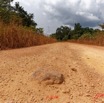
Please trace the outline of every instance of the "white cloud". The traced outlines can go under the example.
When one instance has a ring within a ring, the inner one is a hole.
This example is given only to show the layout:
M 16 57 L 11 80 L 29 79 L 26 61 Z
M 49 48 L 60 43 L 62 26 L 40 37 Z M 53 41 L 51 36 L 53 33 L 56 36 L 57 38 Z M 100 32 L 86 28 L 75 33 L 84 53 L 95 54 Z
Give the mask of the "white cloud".
M 76 16 L 77 15 L 84 17 L 89 20 L 92 21 L 100 21 L 100 19 L 98 17 L 93 15 L 94 14 L 83 12 L 76 12 Z
M 45 28 L 46 32 L 48 31 L 49 25 L 51 30 L 51 32 L 55 30 L 56 27 L 62 24 L 65 25 L 69 25 L 73 26 L 75 22 L 79 22 L 84 26 L 90 26 L 95 27 L 99 24 L 104 22 L 104 0 L 16 0 L 14 1 L 19 1 L 23 6 L 24 7 L 25 7 L 27 11 L 32 12 L 34 13 L 36 22 L 41 26 Z M 52 24 L 49 24 L 50 23 Z
M 104 11 L 104 1 L 102 0 L 56 0 L 56 2 L 55 3 L 51 3 L 50 0 L 45 0 L 40 3 L 43 4 L 43 10 L 46 12 L 47 16 L 54 19 L 58 19 L 60 21 L 65 24 L 73 25 L 74 21 L 76 22 L 80 22 L 81 23 L 85 26 L 97 26 L 98 24 L 99 23 L 104 22 L 104 14 L 103 9 Z M 46 7 L 50 8 L 52 9 L 46 9 Z

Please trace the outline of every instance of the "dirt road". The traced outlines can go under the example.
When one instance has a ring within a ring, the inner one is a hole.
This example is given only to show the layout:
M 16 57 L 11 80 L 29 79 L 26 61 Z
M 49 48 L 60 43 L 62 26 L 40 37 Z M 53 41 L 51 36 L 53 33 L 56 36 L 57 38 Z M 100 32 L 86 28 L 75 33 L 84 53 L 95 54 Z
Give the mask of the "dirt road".
M 19 49 L 12 50 L 0 51 L 0 103 L 104 103 L 104 47 L 91 46 L 87 45 L 78 44 L 70 43 L 53 43 L 55 44 L 50 44 L 46 45 L 27 48 Z M 57 85 L 48 85 L 48 86 L 36 83 L 35 81 L 31 81 L 29 78 L 32 72 L 33 72 L 38 68 L 45 68 L 57 70 L 63 74 L 65 78 L 65 82 L 63 84 Z

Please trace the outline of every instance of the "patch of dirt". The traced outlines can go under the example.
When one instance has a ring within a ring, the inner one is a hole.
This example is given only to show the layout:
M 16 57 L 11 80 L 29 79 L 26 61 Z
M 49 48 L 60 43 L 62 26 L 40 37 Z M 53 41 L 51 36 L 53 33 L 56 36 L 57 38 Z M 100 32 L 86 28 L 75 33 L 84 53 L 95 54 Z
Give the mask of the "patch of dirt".
M 40 46 L 33 47 L 20 49 L 1 51 L 0 52 L 0 103 L 12 102 L 17 103 L 102 103 L 104 98 L 104 48 L 102 47 L 93 46 L 78 44 L 71 43 L 67 43 L 63 42 L 65 43 L 57 43 Z M 36 68 L 48 68 L 50 72 L 50 70 L 54 71 L 58 71 L 64 75 L 65 81 L 61 84 L 47 85 L 40 84 L 36 82 L 29 79 L 30 74 L 36 70 L 38 69 Z M 98 95 L 99 93 L 103 95 Z

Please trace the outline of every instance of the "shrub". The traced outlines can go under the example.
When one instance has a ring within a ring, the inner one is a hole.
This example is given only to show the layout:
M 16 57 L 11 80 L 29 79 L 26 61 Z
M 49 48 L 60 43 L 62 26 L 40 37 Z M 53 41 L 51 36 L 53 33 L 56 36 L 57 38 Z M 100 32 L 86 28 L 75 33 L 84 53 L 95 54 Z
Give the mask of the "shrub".
M 2 23 L 0 23 L 0 48 L 1 50 L 5 49 L 16 48 L 27 47 L 32 46 L 45 44 L 50 43 L 52 43 L 56 41 L 55 39 L 47 37 L 43 35 L 38 34 L 32 30 L 28 28 L 25 28 L 21 26 L 17 26 L 12 24 L 10 25 L 6 25 Z
M 94 37 L 93 35 L 89 33 L 86 33 L 82 35 L 79 39 L 81 40 L 82 39 L 86 40 L 91 39 L 95 38 Z

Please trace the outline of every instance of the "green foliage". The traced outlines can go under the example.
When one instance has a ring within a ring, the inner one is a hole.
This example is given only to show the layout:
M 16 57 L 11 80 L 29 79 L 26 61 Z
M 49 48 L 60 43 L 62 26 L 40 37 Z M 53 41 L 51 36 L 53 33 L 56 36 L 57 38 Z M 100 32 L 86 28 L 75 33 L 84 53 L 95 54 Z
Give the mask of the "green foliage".
M 54 33 L 50 35 L 51 36 L 49 37 L 56 38 L 56 33 Z
M 81 23 L 75 23 L 74 29 L 75 33 L 80 33 L 80 32 L 82 28 L 80 24 Z
M 98 25 L 103 29 L 104 29 L 104 23 L 102 24 Z
M 83 29 L 80 23 L 75 23 L 74 30 L 72 32 L 72 38 L 74 39 L 78 39 L 83 33 Z
M 93 29 L 88 27 L 84 28 L 83 29 L 83 34 L 87 33 L 94 34 L 92 33 L 97 32 Z
M 80 37 L 79 34 L 73 34 L 73 30 L 71 34 L 71 39 L 78 39 Z
M 13 7 L 11 6 L 11 2 L 14 0 L 0 0 L 0 19 L 5 23 L 10 23 L 11 21 L 15 21 L 13 22 L 18 24 L 16 25 L 20 25 L 21 24 L 23 26 L 27 26 L 28 27 L 32 26 L 36 27 L 36 25 L 37 25 L 33 19 L 34 17 L 34 15 L 30 13 L 28 15 L 27 10 L 26 12 L 22 6 L 20 6 L 20 4 L 18 2 L 14 4 L 16 5 Z
M 44 32 L 43 28 L 36 28 L 36 32 L 40 34 L 43 34 Z
M 89 33 L 86 33 L 82 35 L 79 39 L 93 39 L 93 35 Z
M 5 8 L 9 9 L 11 7 L 10 3 L 14 0 L 0 0 L 0 8 Z
M 36 28 L 36 24 L 37 25 L 33 19 L 34 17 L 34 15 L 30 13 L 28 15 L 27 10 L 26 12 L 22 6 L 21 7 L 19 3 L 15 3 L 14 11 L 15 9 L 15 11 L 19 16 L 20 17 L 22 18 L 22 25 L 25 26 L 30 27 L 31 26 L 35 26 Z
M 61 40 L 66 40 L 70 38 L 70 33 L 71 29 L 69 27 L 65 26 L 60 26 L 62 27 L 57 28 L 56 33 L 52 34 L 51 37 L 55 37 L 56 39 L 60 41 Z
M 10 3 L 14 0 L 0 0 L 0 18 L 3 22 L 8 23 L 9 23 L 10 19 L 10 13 L 11 7 Z
M 82 24 L 78 23 L 75 23 L 74 28 L 72 31 L 69 27 L 63 26 L 62 26 L 59 28 L 57 28 L 56 33 L 52 34 L 51 37 L 56 38 L 58 40 L 63 41 L 61 40 L 75 39 L 75 40 L 80 39 L 90 39 L 94 37 L 95 35 L 92 34 L 96 34 L 94 33 L 101 31 L 99 29 L 95 29 L 95 31 L 93 28 L 85 27 L 85 28 L 80 25 Z

